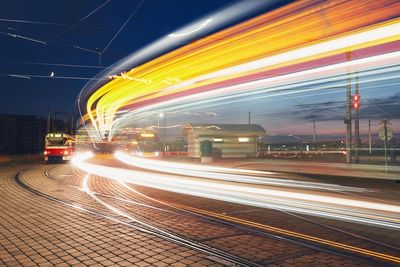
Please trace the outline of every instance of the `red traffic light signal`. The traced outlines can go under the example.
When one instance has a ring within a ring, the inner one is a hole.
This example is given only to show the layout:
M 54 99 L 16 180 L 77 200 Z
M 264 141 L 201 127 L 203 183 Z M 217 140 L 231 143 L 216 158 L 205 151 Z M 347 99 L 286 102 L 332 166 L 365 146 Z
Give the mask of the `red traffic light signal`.
M 354 96 L 353 94 L 353 102 L 352 100 L 353 109 L 357 109 L 356 110 L 360 108 L 360 98 L 361 98 L 359 94 L 355 94 Z

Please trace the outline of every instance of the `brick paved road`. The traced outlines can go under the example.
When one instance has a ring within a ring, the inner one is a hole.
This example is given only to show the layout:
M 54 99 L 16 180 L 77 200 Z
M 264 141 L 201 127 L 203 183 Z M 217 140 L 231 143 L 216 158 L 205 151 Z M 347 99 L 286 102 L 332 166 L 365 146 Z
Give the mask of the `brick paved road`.
M 17 186 L 13 179 L 17 171 L 15 168 L 2 168 L 0 172 L 0 265 L 13 266 L 83 266 L 87 265 L 122 266 L 221 266 L 215 262 L 208 259 L 202 254 L 184 247 L 121 225 L 52 202 L 32 194 Z
M 9 168 L 0 168 L 0 207 L 2 211 L 0 215 L 0 265 L 13 266 L 47 266 L 51 265 L 64 266 L 72 265 L 139 266 L 220 266 L 216 259 L 205 254 L 156 236 L 133 229 L 125 225 L 81 211 L 33 194 L 20 187 L 13 179 L 18 170 Z M 224 224 L 188 214 L 177 209 L 149 199 L 146 195 L 163 201 L 171 201 L 223 213 L 230 213 L 236 216 L 277 226 L 285 225 L 299 231 L 346 242 L 350 244 L 361 245 L 360 241 L 346 235 L 310 224 L 304 221 L 272 211 L 171 193 L 163 191 L 131 186 L 129 190 L 118 183 L 101 177 L 90 177 L 89 186 L 99 199 L 135 218 L 149 222 L 154 226 L 243 258 L 263 266 L 367 266 L 375 264 L 355 258 L 350 258 L 309 248 L 275 238 L 255 234 L 231 225 Z M 126 221 L 123 215 L 114 213 L 82 191 L 82 174 L 75 171 L 68 165 L 36 165 L 21 173 L 20 178 L 24 184 L 47 195 Z M 391 235 L 394 244 L 398 241 L 395 236 Z M 138 190 L 145 195 L 141 195 L 133 190 Z M 380 251 L 387 252 L 382 248 L 376 248 Z

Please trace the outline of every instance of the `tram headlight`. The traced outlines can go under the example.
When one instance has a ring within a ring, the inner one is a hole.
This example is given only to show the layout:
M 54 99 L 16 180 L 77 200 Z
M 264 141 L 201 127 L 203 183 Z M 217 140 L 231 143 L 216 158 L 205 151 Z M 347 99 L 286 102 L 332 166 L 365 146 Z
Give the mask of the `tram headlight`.
M 65 150 L 64 153 L 64 155 L 68 155 L 68 150 Z

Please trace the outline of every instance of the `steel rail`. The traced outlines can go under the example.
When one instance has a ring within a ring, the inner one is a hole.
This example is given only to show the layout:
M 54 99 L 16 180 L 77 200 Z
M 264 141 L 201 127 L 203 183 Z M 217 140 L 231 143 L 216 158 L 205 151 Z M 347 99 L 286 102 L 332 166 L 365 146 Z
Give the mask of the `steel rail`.
M 142 232 L 159 237 L 177 244 L 196 250 L 209 256 L 207 258 L 216 262 L 222 263 L 227 266 L 240 266 L 259 267 L 261 265 L 223 251 L 189 239 L 178 236 L 172 233 L 167 235 L 159 232 L 159 231 L 142 226 L 129 222 L 124 221 L 95 210 L 82 207 L 65 200 L 60 199 L 40 191 L 31 187 L 22 181 L 21 176 L 22 170 L 14 176 L 14 181 L 22 188 L 32 193 L 37 196 L 50 200 L 56 203 L 76 209 L 90 214 L 100 218 L 110 220 Z

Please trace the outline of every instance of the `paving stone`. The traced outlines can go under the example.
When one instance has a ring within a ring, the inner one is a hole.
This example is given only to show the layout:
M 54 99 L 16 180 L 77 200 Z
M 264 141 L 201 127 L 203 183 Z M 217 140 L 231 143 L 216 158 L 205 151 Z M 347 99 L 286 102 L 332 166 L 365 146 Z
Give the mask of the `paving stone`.
M 206 255 L 155 236 L 141 232 L 120 224 L 51 201 L 35 195 L 19 187 L 12 179 L 15 170 L 4 170 L 0 169 L 0 242 L 0 261 L 7 266 L 15 266 L 20 261 L 46 266 L 61 264 L 81 266 L 100 264 L 104 266 L 222 266 L 217 262 L 209 259 Z M 271 264 L 282 266 L 318 266 L 313 264 L 320 262 L 324 266 L 361 266 L 359 262 L 353 261 L 337 256 L 308 249 L 279 240 L 242 232 L 234 227 L 211 222 L 201 218 L 179 213 L 169 206 L 168 211 L 156 211 L 151 208 L 102 197 L 105 201 L 117 206 L 122 210 L 145 221 L 151 221 L 155 226 L 191 239 L 203 242 L 211 246 L 233 254 L 242 256 L 252 261 L 267 262 L 272 259 L 277 260 Z M 123 216 L 117 216 L 105 207 L 92 199 L 89 195 L 74 186 L 81 184 L 82 177 L 75 175 L 64 178 L 50 179 L 43 174 L 48 165 L 39 165 L 34 168 L 24 171 L 21 176 L 23 182 L 37 190 L 63 200 L 124 220 Z M 198 208 L 211 209 L 215 212 L 237 211 L 240 218 L 275 224 L 279 224 L 283 216 L 276 211 L 265 212 L 259 209 L 255 212 L 250 211 L 242 212 L 245 208 L 240 205 L 225 203 L 138 187 L 150 196 L 173 202 L 183 203 L 188 202 Z M 123 198 L 136 200 L 138 196 L 113 181 L 98 177 L 92 177 L 89 184 L 93 191 L 108 195 L 116 195 Z M 72 168 L 67 164 L 54 167 L 49 171 L 51 175 L 72 174 Z M 302 229 L 306 231 L 314 229 L 309 223 L 299 223 L 290 216 L 293 229 Z M 317 233 L 326 238 L 333 232 L 325 229 Z M 164 209 L 160 203 L 148 203 Z M 288 259 L 283 256 L 290 255 Z
M 12 178 L 16 170 L 5 170 L 0 168 L 0 181 L 3 185 L 0 189 L 0 234 L 0 253 L 1 265 L 12 266 L 22 265 L 27 266 L 94 266 L 98 264 L 105 266 L 113 266 L 117 264 L 121 266 L 148 266 L 150 262 L 164 264 L 160 262 L 165 257 L 159 256 L 159 252 L 174 248 L 178 245 L 169 242 L 159 243 L 160 238 L 139 232 L 115 223 L 110 224 L 108 220 L 99 218 L 72 208 L 61 205 L 44 198 L 39 197 L 19 187 Z M 82 205 L 107 213 L 108 211 L 81 191 L 67 186 L 70 181 L 61 182 L 50 179 L 43 174 L 47 167 L 43 165 L 24 172 L 21 176 L 23 182 L 36 189 L 66 200 L 82 201 Z M 55 167 L 54 169 L 70 170 L 70 167 Z M 74 179 L 73 183 L 79 184 L 79 179 Z M 201 255 L 198 251 L 190 253 Z M 185 251 L 191 249 L 181 247 Z M 185 258 L 181 257 L 178 261 Z

